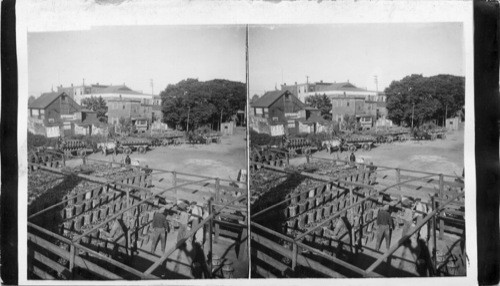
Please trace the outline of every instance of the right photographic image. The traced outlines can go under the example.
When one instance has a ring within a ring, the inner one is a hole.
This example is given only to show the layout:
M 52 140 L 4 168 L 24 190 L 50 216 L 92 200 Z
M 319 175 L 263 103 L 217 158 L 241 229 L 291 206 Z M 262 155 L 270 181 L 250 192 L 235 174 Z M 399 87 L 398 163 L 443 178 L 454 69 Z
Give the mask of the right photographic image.
M 466 55 L 464 41 L 464 24 L 459 22 L 393 23 L 306 25 L 249 25 L 248 30 L 249 103 L 248 113 L 251 258 L 251 278 L 326 278 L 466 276 L 467 263 L 465 225 L 465 178 L 464 149 Z

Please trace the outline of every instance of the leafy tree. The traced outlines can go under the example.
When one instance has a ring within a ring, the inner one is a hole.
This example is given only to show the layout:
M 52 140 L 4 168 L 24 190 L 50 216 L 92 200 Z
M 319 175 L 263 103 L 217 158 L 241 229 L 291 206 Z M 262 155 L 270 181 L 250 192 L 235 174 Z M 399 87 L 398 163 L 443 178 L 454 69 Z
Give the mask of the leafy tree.
M 359 130 L 361 127 L 360 123 L 357 120 L 355 115 L 346 115 L 348 114 L 344 115 L 343 121 L 341 123 L 341 129 L 344 130 L 348 130 L 352 131 Z
M 452 116 L 464 106 L 465 100 L 465 78 L 451 75 L 438 75 L 430 77 L 425 77 L 416 74 L 406 77 L 399 81 L 393 81 L 390 86 L 386 88 L 388 117 L 399 125 L 411 126 L 413 113 L 413 123 L 414 127 L 418 127 L 424 123 L 433 120 L 437 122 L 443 123 L 446 116 Z
M 332 118 L 331 109 L 332 111 L 332 104 L 329 98 L 324 94 L 322 95 L 312 95 L 307 97 L 305 101 L 306 104 L 312 107 L 319 109 L 321 112 L 321 116 L 326 120 L 331 120 Z
M 216 130 L 220 123 L 231 120 L 238 110 L 244 110 L 246 103 L 246 87 L 244 83 L 218 79 L 204 82 L 201 82 L 196 79 L 187 79 L 181 81 L 176 84 L 170 84 L 159 94 L 162 98 L 162 103 L 163 121 L 173 127 L 180 127 L 186 130 L 189 121 L 189 130 L 193 130 L 204 125 L 209 125 Z
M 33 101 L 34 102 L 36 100 L 35 96 L 31 95 L 28 100 L 28 105 L 31 105 Z
M 254 103 L 255 101 L 259 99 L 259 96 L 256 94 L 254 94 L 254 95 L 251 99 L 250 103 Z
M 81 102 L 82 105 L 86 107 L 86 108 L 96 112 L 98 120 L 102 122 L 107 122 L 106 111 L 107 113 L 108 108 L 105 101 L 101 96 L 97 97 L 93 97 L 83 99 Z
M 135 127 L 132 123 L 131 119 L 129 118 L 120 117 L 119 120 L 119 131 L 122 133 L 130 134 L 135 132 Z

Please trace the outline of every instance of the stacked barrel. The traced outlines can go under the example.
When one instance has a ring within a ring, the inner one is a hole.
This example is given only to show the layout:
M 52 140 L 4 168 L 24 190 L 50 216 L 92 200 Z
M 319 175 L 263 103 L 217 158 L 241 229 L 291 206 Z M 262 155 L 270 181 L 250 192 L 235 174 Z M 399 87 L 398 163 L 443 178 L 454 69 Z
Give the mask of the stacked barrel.
M 85 182 L 83 188 L 75 188 L 63 198 L 65 202 L 60 212 L 60 216 L 62 220 L 60 227 L 61 234 L 70 239 L 96 227 L 110 217 L 116 214 L 125 208 L 139 201 L 139 199 L 134 197 L 148 198 L 152 196 L 151 192 L 141 191 L 134 190 L 130 192 L 130 200 L 127 204 L 127 197 L 125 192 L 120 191 L 109 185 L 103 185 L 93 188 L 85 188 Z M 100 236 L 100 231 L 96 229 L 90 235 L 83 237 L 80 242 L 84 245 L 102 252 L 107 255 L 112 252 L 108 249 L 114 246 L 110 243 L 107 244 L 105 239 Z M 136 231 L 140 227 L 144 225 L 143 221 L 146 213 L 153 210 L 153 205 L 152 204 L 143 204 L 136 208 L 130 209 L 129 214 L 138 221 L 128 221 L 124 223 L 130 231 Z M 136 174 L 120 181 L 123 183 L 143 187 L 146 185 L 145 174 Z M 105 232 L 110 230 L 114 221 L 112 220 L 101 227 Z M 146 232 L 149 228 L 145 231 L 141 228 L 141 231 Z M 116 188 L 124 189 L 121 186 Z
M 343 213 L 337 214 L 350 205 L 350 203 L 354 204 L 365 197 L 372 195 L 375 191 L 365 188 L 356 188 L 350 198 L 350 190 L 345 186 L 341 186 L 336 183 L 327 183 L 317 186 L 313 186 L 307 191 L 296 189 L 286 196 L 290 200 L 289 205 L 283 210 L 286 218 L 286 222 L 283 226 L 286 231 L 287 236 L 296 237 L 307 231 L 325 223 L 325 221 L 331 221 L 321 227 L 317 228 L 304 237 L 306 242 L 327 247 L 331 246 L 336 247 L 341 240 L 349 239 L 348 229 L 342 220 L 347 220 L 354 231 L 353 243 L 360 241 L 364 245 L 373 240 L 375 236 L 374 229 L 374 224 L 376 219 L 378 204 L 375 200 L 368 200 Z M 350 176 L 347 172 L 341 174 L 339 170 L 339 176 L 345 176 L 347 180 L 355 182 L 363 182 L 371 180 L 369 176 L 375 174 L 357 172 L 356 168 Z

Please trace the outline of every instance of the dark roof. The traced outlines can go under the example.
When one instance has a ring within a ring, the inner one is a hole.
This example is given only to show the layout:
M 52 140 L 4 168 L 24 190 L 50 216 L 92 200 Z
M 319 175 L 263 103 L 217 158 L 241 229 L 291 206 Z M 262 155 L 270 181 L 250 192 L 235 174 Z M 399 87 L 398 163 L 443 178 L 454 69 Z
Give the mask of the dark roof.
M 49 105 L 61 95 L 67 93 L 61 92 L 51 92 L 49 93 L 44 93 L 29 105 L 29 108 L 33 108 L 42 109 L 46 108 Z
M 101 87 L 96 87 L 94 91 L 94 93 L 103 93 L 101 94 L 109 93 L 113 93 L 132 94 L 142 94 L 142 93 L 135 91 L 124 85 L 119 85 L 115 86 L 107 86 L 103 88 Z
M 315 123 L 326 124 L 331 123 L 331 121 L 326 120 L 319 115 L 315 114 L 312 114 L 309 118 L 305 119 L 304 118 L 296 119 L 301 123 L 310 125 Z
M 275 91 L 271 91 L 266 93 L 250 105 L 253 107 L 268 107 L 271 105 L 283 95 L 285 94 L 289 94 L 291 96 L 295 97 L 300 104 L 304 107 L 306 106 L 288 90 L 277 90 Z

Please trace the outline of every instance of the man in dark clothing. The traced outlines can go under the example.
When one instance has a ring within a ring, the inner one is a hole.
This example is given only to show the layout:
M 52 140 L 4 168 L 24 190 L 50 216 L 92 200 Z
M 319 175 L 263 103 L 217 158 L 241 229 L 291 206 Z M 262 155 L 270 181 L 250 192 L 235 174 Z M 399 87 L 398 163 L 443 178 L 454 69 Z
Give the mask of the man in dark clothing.
M 130 165 L 131 164 L 131 160 L 128 154 L 125 159 L 125 163 L 126 165 Z
M 154 230 L 154 234 L 153 236 L 151 248 L 151 252 L 154 253 L 159 239 L 161 239 L 161 248 L 163 253 L 165 252 L 166 242 L 166 234 L 169 230 L 169 225 L 166 216 L 166 210 L 167 209 L 163 208 L 159 210 L 161 211 L 155 213 L 153 219 L 152 226 Z
M 376 246 L 377 251 L 379 250 L 383 239 L 385 238 L 386 244 L 386 248 L 389 249 L 390 247 L 390 232 L 392 224 L 392 218 L 389 212 L 389 206 L 385 204 L 383 208 L 379 210 L 377 217 L 377 225 Z
M 350 158 L 350 162 L 353 163 L 355 163 L 356 159 L 356 158 L 353 152 L 351 152 Z
M 151 187 L 152 185 L 152 174 L 151 176 L 152 171 L 148 166 L 147 164 L 144 169 L 143 169 L 146 176 L 146 181 L 147 187 Z

